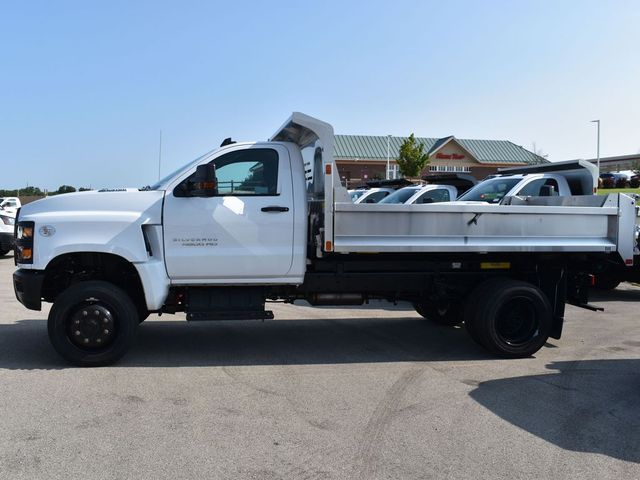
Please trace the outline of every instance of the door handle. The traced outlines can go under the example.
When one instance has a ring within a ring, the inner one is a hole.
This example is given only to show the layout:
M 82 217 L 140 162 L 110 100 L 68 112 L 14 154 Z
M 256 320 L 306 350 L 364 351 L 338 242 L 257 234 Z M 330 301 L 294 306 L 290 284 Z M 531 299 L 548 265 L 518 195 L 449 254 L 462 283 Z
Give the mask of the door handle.
M 266 212 L 288 212 L 289 208 L 288 207 L 280 206 L 266 206 L 268 207 L 263 207 L 262 206 L 261 211 Z

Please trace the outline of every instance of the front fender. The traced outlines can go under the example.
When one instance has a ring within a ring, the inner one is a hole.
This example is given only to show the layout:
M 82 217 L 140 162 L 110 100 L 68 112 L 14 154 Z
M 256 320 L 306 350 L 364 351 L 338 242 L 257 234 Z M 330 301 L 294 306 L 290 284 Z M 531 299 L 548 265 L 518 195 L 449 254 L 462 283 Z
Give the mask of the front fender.
M 104 215 L 83 212 L 72 217 L 67 217 L 63 219 L 49 218 L 40 215 L 26 218 L 20 217 L 20 221 L 25 220 L 31 220 L 35 222 L 33 254 L 33 263 L 21 267 L 43 270 L 55 258 L 68 253 L 89 252 L 107 253 L 117 255 L 132 263 L 146 262 L 149 258 L 142 230 L 143 219 L 138 215 L 131 213 L 126 214 L 121 212 L 117 215 Z M 39 232 L 41 227 L 46 225 L 53 227 L 55 234 L 46 236 Z

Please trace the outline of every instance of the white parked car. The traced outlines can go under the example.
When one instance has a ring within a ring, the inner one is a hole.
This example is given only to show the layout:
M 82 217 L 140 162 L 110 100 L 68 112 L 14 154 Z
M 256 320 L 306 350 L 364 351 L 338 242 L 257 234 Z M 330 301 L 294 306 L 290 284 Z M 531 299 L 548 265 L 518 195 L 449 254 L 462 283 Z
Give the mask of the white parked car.
M 0 212 L 4 211 L 5 212 L 9 212 L 15 216 L 19 207 L 21 207 L 21 203 L 18 197 L 4 197 L 0 199 Z
M 481 202 L 495 204 L 502 204 L 504 198 L 516 196 L 523 197 L 557 196 L 562 197 L 588 195 L 592 195 L 597 187 L 597 167 L 585 161 L 579 161 L 558 162 L 540 165 L 502 169 L 497 175 L 490 177 L 473 187 L 458 198 L 459 202 Z
M 354 203 L 363 195 L 367 192 L 367 189 L 363 188 L 360 188 L 356 189 L 352 189 L 348 190 L 348 193 L 351 199 Z
M 0 256 L 6 255 L 14 246 L 14 236 L 15 214 L 7 211 L 0 210 Z
M 398 190 L 378 202 L 381 204 L 421 204 L 447 202 L 455 200 L 458 194 L 456 187 L 445 185 L 435 185 L 429 184 L 424 186 L 418 185 L 405 187 Z
M 357 204 L 362 203 L 377 203 L 396 191 L 396 189 L 390 188 L 371 188 L 365 191 L 353 202 Z

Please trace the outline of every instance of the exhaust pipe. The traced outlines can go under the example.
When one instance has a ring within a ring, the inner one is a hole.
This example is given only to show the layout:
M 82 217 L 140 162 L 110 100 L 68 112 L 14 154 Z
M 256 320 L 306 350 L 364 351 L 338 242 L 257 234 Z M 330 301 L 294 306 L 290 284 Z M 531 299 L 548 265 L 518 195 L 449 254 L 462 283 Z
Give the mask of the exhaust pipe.
M 364 297 L 362 294 L 352 293 L 315 293 L 307 296 L 306 299 L 311 305 L 318 306 L 324 305 L 329 306 L 354 305 L 362 305 L 364 302 Z

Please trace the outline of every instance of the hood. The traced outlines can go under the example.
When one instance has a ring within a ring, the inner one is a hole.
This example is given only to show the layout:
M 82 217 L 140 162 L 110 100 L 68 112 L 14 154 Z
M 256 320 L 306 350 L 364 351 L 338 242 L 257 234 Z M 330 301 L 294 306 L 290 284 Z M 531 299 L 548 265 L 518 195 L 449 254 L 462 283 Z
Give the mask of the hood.
M 114 216 L 125 215 L 144 216 L 147 223 L 161 223 L 161 215 L 162 201 L 165 191 L 140 191 L 136 189 L 119 189 L 115 190 L 90 191 L 62 194 L 49 197 L 29 203 L 21 208 L 19 216 L 21 220 L 33 215 L 50 217 L 67 216 Z
M 18 222 L 33 221 L 35 229 L 34 234 L 33 263 L 26 267 L 38 270 L 44 270 L 51 260 L 63 254 L 81 252 L 92 252 L 114 254 L 134 263 L 148 261 L 148 253 L 145 243 L 144 228 L 161 224 L 164 191 L 121 190 L 109 192 L 92 191 L 56 195 L 27 204 L 19 211 Z

